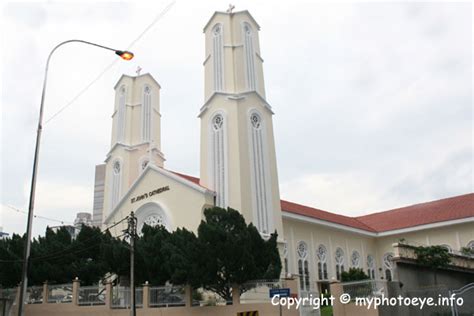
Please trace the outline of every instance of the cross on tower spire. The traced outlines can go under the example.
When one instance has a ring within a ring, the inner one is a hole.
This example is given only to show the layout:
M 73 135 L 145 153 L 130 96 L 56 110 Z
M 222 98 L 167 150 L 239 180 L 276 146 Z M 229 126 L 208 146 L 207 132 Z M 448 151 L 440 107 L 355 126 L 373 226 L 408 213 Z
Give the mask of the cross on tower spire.
M 137 66 L 137 68 L 135 72 L 136 72 L 137 76 L 139 76 L 142 69 L 140 66 Z
M 229 4 L 229 6 L 226 12 L 229 13 L 234 13 L 232 12 L 233 10 L 234 8 L 235 10 L 235 5 Z

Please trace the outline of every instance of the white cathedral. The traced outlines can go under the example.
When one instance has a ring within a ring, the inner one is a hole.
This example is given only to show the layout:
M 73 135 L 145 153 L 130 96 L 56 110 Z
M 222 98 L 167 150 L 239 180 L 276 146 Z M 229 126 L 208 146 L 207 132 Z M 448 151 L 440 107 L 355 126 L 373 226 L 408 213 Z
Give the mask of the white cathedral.
M 355 267 L 363 268 L 372 279 L 397 278 L 393 243 L 402 238 L 421 244 L 441 244 L 454 251 L 467 247 L 474 248 L 474 194 L 469 194 L 358 217 L 349 217 L 286 201 L 280 199 L 272 119 L 273 109 L 266 100 L 262 60 L 259 42 L 259 26 L 248 11 L 234 12 L 215 12 L 205 26 L 204 86 L 205 94 L 204 103 L 199 112 L 201 124 L 200 139 L 200 178 L 194 177 L 167 170 L 161 144 L 160 84 L 149 74 L 133 76 L 123 75 L 116 84 L 111 145 L 104 164 L 96 167 L 94 206 L 94 220 L 96 225 L 107 227 L 121 220 L 133 211 L 137 217 L 139 230 L 145 222 L 150 225 L 163 225 L 170 231 L 182 226 L 196 232 L 203 217 L 203 210 L 213 206 L 230 207 L 241 212 L 247 222 L 253 222 L 264 238 L 276 230 L 286 273 L 299 274 L 301 290 L 322 290 L 331 279 L 339 279 L 342 271 Z M 112 234 L 120 235 L 126 224 L 113 227 Z

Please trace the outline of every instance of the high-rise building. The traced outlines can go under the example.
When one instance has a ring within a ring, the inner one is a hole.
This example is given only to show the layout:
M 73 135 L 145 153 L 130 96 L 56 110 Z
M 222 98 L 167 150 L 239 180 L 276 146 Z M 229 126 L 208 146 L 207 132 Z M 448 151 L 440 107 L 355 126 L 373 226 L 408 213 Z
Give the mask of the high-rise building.
M 100 227 L 102 224 L 103 219 L 102 219 L 104 199 L 104 194 L 105 174 L 105 170 L 106 164 L 100 164 L 96 165 L 95 169 L 94 192 L 93 207 L 92 226 Z

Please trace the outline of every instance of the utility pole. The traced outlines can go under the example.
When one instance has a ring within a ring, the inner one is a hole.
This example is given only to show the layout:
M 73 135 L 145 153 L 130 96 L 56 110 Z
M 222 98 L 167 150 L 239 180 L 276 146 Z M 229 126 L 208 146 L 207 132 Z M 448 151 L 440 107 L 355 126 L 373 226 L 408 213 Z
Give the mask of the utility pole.
M 130 297 L 131 307 L 130 316 L 136 316 L 135 283 L 134 273 L 135 267 L 134 263 L 135 249 L 135 240 L 137 233 L 137 220 L 135 216 L 133 211 L 132 211 L 128 220 L 128 225 L 127 234 L 130 239 Z

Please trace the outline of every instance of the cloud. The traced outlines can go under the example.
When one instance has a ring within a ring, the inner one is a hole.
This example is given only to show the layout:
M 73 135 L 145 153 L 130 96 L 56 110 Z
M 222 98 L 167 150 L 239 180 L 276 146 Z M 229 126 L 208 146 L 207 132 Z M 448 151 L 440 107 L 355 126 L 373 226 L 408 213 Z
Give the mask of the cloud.
M 472 189 L 472 169 L 468 166 L 472 150 L 472 9 L 470 3 L 322 3 L 273 1 L 271 11 L 265 2 L 241 1 L 236 9 L 248 9 L 261 25 L 260 43 L 264 64 L 267 99 L 275 111 L 274 128 L 282 196 L 297 202 L 351 215 L 465 193 Z M 113 86 L 122 73 L 133 74 L 138 64 L 161 83 L 162 147 L 169 169 L 199 175 L 199 120 L 196 116 L 202 104 L 204 45 L 202 27 L 215 10 L 226 10 L 218 0 L 198 4 L 190 1 L 179 1 L 164 17 L 132 47 L 137 56 L 131 63 L 118 63 L 58 117 L 45 126 L 41 148 L 38 189 L 38 210 L 42 215 L 74 220 L 75 211 L 91 210 L 95 164 L 102 162 L 110 146 L 111 113 L 114 95 Z M 81 38 L 118 47 L 126 46 L 138 37 L 164 7 L 162 3 L 137 1 L 102 3 L 30 3 L 12 4 L 2 11 L 2 28 L 13 32 L 4 32 L 1 45 L 10 48 L 2 55 L 1 202 L 26 208 L 44 63 L 49 51 L 59 42 L 72 37 Z M 69 101 L 101 72 L 115 57 L 98 50 L 73 45 L 59 49 L 51 65 L 45 117 L 49 117 Z M 4 228 L 10 231 L 24 231 L 21 216 L 2 209 Z M 38 220 L 38 229 L 49 223 Z

